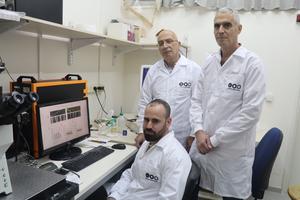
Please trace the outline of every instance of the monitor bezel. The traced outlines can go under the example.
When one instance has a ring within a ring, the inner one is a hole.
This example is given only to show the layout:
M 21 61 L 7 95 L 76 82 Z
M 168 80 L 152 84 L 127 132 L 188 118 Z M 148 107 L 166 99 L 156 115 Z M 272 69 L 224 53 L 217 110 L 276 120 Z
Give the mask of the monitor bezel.
M 38 143 L 39 153 L 39 157 L 42 157 L 50 154 L 63 149 L 65 147 L 71 146 L 91 136 L 90 129 L 89 109 L 88 98 L 86 97 L 82 97 L 84 98 L 75 98 L 59 101 L 47 103 L 39 104 L 37 106 L 37 116 L 38 136 Z M 43 141 L 43 136 L 41 128 L 40 109 L 41 108 L 49 106 L 57 105 L 67 103 L 79 101 L 82 101 L 80 100 L 85 100 L 87 108 L 87 112 L 88 128 L 88 133 L 80 137 L 76 138 L 73 139 L 67 142 L 63 142 L 63 143 L 57 145 L 45 150 L 44 148 Z

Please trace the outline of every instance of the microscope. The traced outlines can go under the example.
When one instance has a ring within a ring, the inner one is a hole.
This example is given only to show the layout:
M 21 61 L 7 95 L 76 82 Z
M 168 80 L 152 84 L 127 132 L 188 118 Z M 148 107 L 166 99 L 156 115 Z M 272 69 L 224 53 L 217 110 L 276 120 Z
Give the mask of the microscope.
M 0 138 L 1 136 L 0 145 L 0 193 L 8 194 L 12 192 L 10 177 L 8 169 L 7 161 L 5 153 L 10 146 L 13 142 L 13 129 L 12 124 L 19 123 L 20 117 L 23 113 L 27 111 L 32 105 L 32 103 L 38 101 L 38 95 L 33 92 L 26 94 L 22 94 L 18 92 L 14 91 L 11 95 L 5 97 L 0 100 Z

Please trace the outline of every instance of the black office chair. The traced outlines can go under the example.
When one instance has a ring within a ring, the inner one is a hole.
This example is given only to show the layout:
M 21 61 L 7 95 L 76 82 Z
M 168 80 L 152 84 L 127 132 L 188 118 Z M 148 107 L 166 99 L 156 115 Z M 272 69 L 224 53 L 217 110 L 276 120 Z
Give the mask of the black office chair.
M 184 193 L 182 200 L 198 200 L 199 185 L 200 175 L 200 174 L 197 167 L 196 168 L 196 164 L 192 161 L 192 166 L 188 177 L 187 180 Z
M 255 200 L 258 199 L 263 199 L 265 190 L 268 188 L 270 175 L 272 170 L 273 165 L 276 158 L 282 142 L 283 138 L 283 136 L 282 131 L 277 128 L 272 128 L 266 133 L 256 147 L 255 152 L 255 156 L 253 165 L 252 184 L 252 196 L 253 196 Z

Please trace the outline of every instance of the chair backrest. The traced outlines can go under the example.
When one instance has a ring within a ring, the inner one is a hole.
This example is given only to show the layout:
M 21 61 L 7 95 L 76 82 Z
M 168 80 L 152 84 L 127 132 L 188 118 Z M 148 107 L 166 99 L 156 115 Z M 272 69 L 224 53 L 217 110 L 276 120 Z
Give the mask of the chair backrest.
M 264 191 L 268 188 L 270 175 L 272 170 L 273 165 L 281 145 L 283 137 L 282 131 L 280 129 L 276 128 L 272 128 L 266 133 L 256 147 L 255 152 L 255 156 L 253 165 L 252 186 L 252 196 L 256 199 L 263 199 L 264 193 Z

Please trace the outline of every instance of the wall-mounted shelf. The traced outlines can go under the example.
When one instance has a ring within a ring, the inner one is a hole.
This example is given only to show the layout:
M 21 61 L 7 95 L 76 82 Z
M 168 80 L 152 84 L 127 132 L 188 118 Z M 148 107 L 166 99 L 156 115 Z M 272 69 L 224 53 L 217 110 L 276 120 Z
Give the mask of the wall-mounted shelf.
M 20 21 L 14 21 L 2 19 L 0 19 L 0 33 L 3 33 L 7 31 L 16 29 L 22 26 L 23 26 L 24 23 L 26 23 L 26 20 L 21 19 Z
M 27 23 L 23 26 L 17 29 L 17 30 L 45 35 L 53 36 L 70 39 L 70 42 L 75 42 L 82 41 L 78 43 L 83 43 L 84 39 L 88 40 L 85 45 L 88 45 L 96 42 L 100 42 L 103 44 L 114 47 L 135 47 L 140 46 L 138 43 L 111 38 L 105 35 L 103 35 L 96 33 L 85 31 L 69 27 L 59 24 L 47 21 L 26 16 L 21 19 L 23 19 L 27 21 Z M 75 46 L 77 45 L 72 45 Z
M 68 63 L 72 65 L 72 59 L 73 51 L 82 47 L 98 42 L 104 45 L 110 46 L 114 47 L 114 57 L 120 54 L 129 52 L 144 48 L 152 49 L 157 48 L 156 44 L 144 44 L 121 40 L 96 33 L 81 30 L 69 27 L 59 24 L 35 18 L 27 16 L 21 18 L 20 22 L 0 19 L 0 33 L 4 32 L 8 30 L 17 30 L 32 33 L 38 34 L 40 36 L 52 36 L 69 39 L 70 44 L 68 51 Z M 187 50 L 187 46 L 183 46 L 184 49 Z

